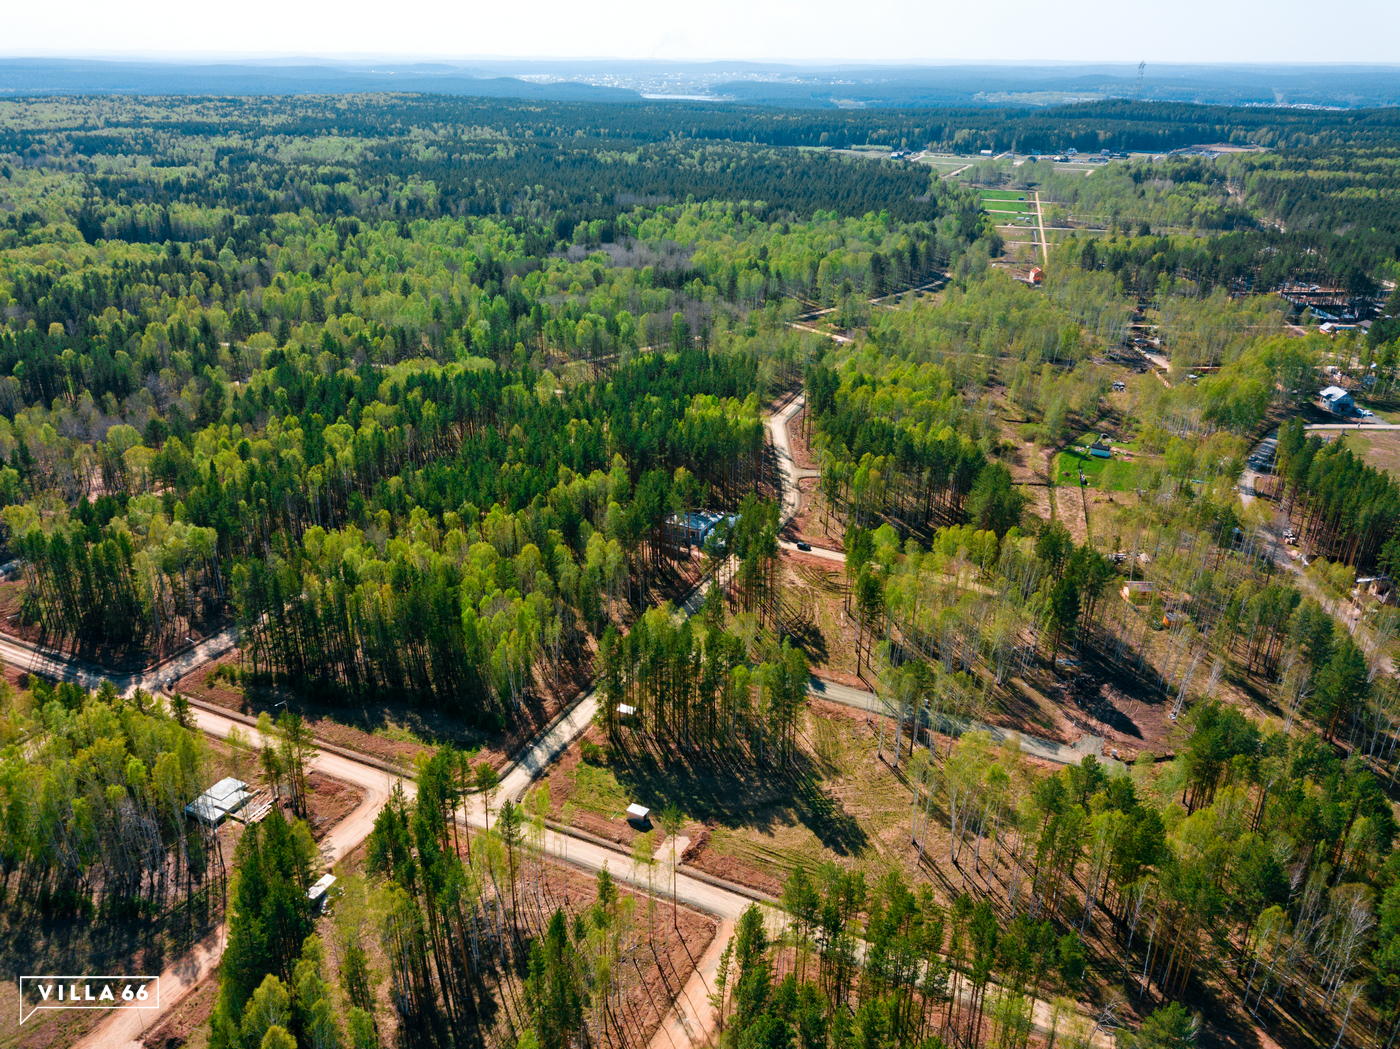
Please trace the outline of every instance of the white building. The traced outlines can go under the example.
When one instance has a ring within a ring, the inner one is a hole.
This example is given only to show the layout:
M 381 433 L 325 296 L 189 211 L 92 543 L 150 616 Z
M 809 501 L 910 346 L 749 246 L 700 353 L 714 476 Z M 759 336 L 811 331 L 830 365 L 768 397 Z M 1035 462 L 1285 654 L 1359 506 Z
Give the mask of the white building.
M 1350 393 L 1340 387 L 1334 385 L 1327 387 L 1320 391 L 1319 398 L 1323 406 L 1334 415 L 1344 416 L 1353 414 L 1355 407 L 1354 401 Z
M 240 810 L 253 796 L 247 789 L 247 784 L 233 777 L 226 777 L 207 789 L 185 808 L 187 813 L 209 826 L 217 826 L 226 818 Z

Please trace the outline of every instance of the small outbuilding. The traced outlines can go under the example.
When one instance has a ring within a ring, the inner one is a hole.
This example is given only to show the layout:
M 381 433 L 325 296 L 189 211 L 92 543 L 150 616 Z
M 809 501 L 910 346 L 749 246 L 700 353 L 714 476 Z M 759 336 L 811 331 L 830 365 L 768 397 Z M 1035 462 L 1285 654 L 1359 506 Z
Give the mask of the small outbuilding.
M 218 826 L 226 818 L 241 810 L 252 797 L 246 783 L 233 777 L 226 777 L 207 789 L 186 806 L 186 813 L 208 826 Z
M 620 719 L 629 719 L 637 714 L 637 708 L 632 705 L 624 703 L 618 703 L 615 709 L 617 714 Z
M 335 876 L 329 873 L 324 875 L 311 886 L 307 893 L 307 897 L 317 912 L 323 912 L 328 904 L 330 890 L 337 880 Z
M 1150 581 L 1130 580 L 1124 583 L 1120 592 L 1123 599 L 1133 604 L 1139 604 L 1148 602 L 1155 596 L 1157 589 L 1156 584 Z
M 1393 582 L 1388 576 L 1378 575 L 1379 576 L 1357 577 L 1356 582 L 1356 593 L 1367 595 L 1376 599 L 1382 603 L 1391 603 L 1395 597 L 1395 588 Z
M 636 803 L 632 803 L 627 806 L 626 813 L 629 821 L 638 825 L 644 826 L 650 824 L 650 812 L 649 808 Z

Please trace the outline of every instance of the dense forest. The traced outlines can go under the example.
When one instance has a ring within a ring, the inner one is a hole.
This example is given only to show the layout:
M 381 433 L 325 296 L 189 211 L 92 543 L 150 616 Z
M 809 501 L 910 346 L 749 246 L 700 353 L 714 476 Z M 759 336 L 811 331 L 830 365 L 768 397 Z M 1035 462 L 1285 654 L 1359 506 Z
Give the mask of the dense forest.
M 0 607 L 16 639 L 105 667 L 140 668 L 222 631 L 238 648 L 203 684 L 347 724 L 386 710 L 488 745 L 482 759 L 397 725 L 373 731 L 413 748 L 326 916 L 306 896 L 322 869 L 309 729 L 294 712 L 262 725 L 263 747 L 204 741 L 182 700 L 31 682 L 0 695 L 0 890 L 12 932 L 32 915 L 159 918 L 191 902 L 229 925 L 207 1042 L 216 1049 L 648 1046 L 713 931 L 675 887 L 713 835 L 738 853 L 751 791 L 764 849 L 784 792 L 801 793 L 805 819 L 860 831 L 813 862 L 771 849 L 784 891 L 751 884 L 708 996 L 716 1043 L 733 1049 L 1092 1045 L 1184 1049 L 1254 1025 L 1288 1045 L 1388 1045 L 1400 1028 L 1394 799 L 1400 704 L 1391 669 L 1400 616 L 1362 594 L 1358 573 L 1400 572 L 1400 491 L 1364 445 L 1305 431 L 1316 389 L 1334 380 L 1384 413 L 1400 367 L 1396 112 L 1230 109 L 1125 101 L 1043 109 L 791 111 L 722 106 L 530 102 L 389 95 L 266 99 L 65 98 L 0 103 L 0 547 Z M 657 804 L 657 831 L 577 824 L 548 795 L 555 774 L 642 798 L 644 764 L 722 796 L 721 815 L 694 819 L 670 863 L 671 899 L 650 880 L 688 814 Z M 929 164 L 839 153 L 845 147 L 1158 152 L 1083 170 L 968 158 L 966 181 Z M 284 801 L 232 839 L 186 819 L 184 805 L 232 762 Z M 1056 236 L 1033 277 L 984 196 L 990 185 L 1043 192 Z M 572 748 L 538 763 L 530 791 L 497 792 L 507 743 L 591 702 Z M 1274 292 L 1293 280 L 1335 285 L 1367 302 L 1371 331 L 1321 334 Z M 900 812 L 897 831 L 867 834 L 839 805 L 863 743 Z M 1278 462 L 1253 499 L 1241 499 L 1261 439 L 1278 429 Z M 863 696 L 839 725 L 812 674 Z M 622 861 L 566 871 L 568 835 Z M 1217 156 L 1164 155 L 1206 141 L 1265 148 Z M 794 450 L 778 454 L 768 428 L 787 405 Z

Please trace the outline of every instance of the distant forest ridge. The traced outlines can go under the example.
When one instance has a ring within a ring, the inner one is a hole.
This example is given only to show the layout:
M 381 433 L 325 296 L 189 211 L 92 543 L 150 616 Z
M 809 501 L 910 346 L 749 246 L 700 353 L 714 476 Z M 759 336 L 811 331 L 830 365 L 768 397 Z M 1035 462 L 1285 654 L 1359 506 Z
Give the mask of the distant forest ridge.
M 736 142 L 754 145 L 841 148 L 873 146 L 895 149 L 1038 152 L 1121 150 L 1162 153 L 1208 144 L 1303 150 L 1400 146 L 1400 108 L 1354 110 L 1280 109 L 1116 100 L 1034 108 L 941 107 L 844 110 L 801 109 L 692 102 L 616 102 L 472 97 L 437 94 L 351 93 L 266 97 L 252 110 L 232 98 L 182 96 L 190 105 L 172 107 L 138 96 L 108 96 L 112 119 L 150 135 L 172 133 L 187 137 L 236 132 L 259 138 L 337 134 L 392 139 L 410 126 L 456 136 L 463 126 L 489 128 L 492 135 L 518 142 L 553 143 L 572 152 L 602 143 Z M 111 148 L 110 134 L 88 124 L 92 112 L 55 100 L 43 124 L 47 130 L 72 135 L 65 148 L 88 156 Z M 0 98 L 0 150 L 22 153 L 33 145 L 34 127 L 6 117 L 5 101 Z
M 922 107 L 926 106 L 1035 107 L 1118 98 L 1137 100 L 1261 106 L 1317 106 L 1347 109 L 1400 105 L 1400 66 L 1326 65 L 1162 65 L 1111 64 L 882 66 L 864 65 L 822 67 L 743 62 L 673 63 L 626 61 L 509 60 L 341 62 L 314 58 L 255 61 L 180 61 L 47 58 L 0 58 L 0 96 L 51 94 L 287 94 L 404 91 L 496 97 L 636 101 L 649 96 L 705 97 L 723 101 L 798 108 Z

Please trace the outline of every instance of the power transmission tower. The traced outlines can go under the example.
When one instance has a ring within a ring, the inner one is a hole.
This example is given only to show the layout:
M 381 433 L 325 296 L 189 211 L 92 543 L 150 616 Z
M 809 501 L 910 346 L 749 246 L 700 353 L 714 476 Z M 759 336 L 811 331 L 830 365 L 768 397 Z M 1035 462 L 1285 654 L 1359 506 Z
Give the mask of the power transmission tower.
M 1140 101 L 1143 88 L 1143 83 L 1146 66 L 1145 60 L 1140 62 L 1138 68 L 1137 88 L 1135 98 Z

